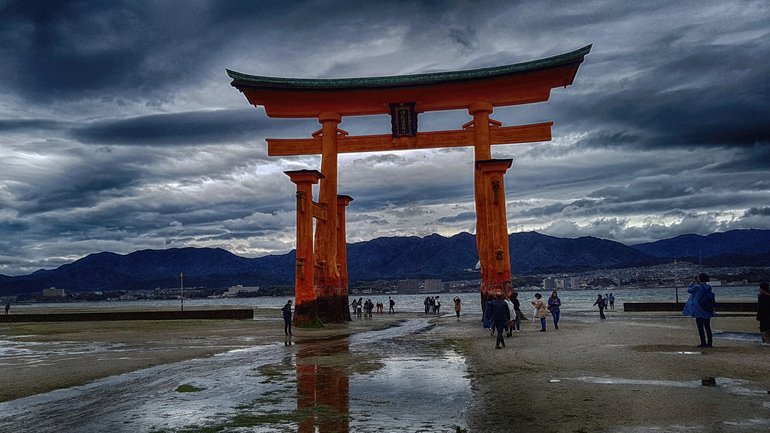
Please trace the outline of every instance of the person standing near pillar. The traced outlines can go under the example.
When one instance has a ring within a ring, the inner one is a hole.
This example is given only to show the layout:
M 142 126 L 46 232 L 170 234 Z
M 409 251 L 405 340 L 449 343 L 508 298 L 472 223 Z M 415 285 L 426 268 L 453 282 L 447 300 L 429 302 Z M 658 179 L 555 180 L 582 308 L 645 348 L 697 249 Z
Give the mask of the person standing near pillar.
M 286 336 L 292 336 L 292 301 L 288 300 L 281 310 L 284 321 L 284 330 Z
M 493 328 L 497 333 L 496 344 L 495 348 L 498 349 L 505 347 L 504 335 L 503 335 L 505 326 L 510 320 L 510 315 L 509 308 L 503 297 L 502 293 L 496 293 L 494 301 L 489 302 L 488 305 L 486 315 L 490 318 Z

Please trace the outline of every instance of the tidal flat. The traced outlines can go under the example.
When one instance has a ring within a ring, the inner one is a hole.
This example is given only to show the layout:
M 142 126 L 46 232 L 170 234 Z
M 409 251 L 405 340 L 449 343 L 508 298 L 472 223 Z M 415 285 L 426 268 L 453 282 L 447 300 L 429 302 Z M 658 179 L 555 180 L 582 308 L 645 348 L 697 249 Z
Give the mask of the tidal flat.
M 0 431 L 73 432 L 282 432 L 311 431 L 348 432 L 508 432 L 513 430 L 554 432 L 739 431 L 768 431 L 770 425 L 770 347 L 760 345 L 755 318 L 745 315 L 714 318 L 715 348 L 698 350 L 694 321 L 678 314 L 609 312 L 605 322 L 587 311 L 564 314 L 558 331 L 537 332 L 540 324 L 524 323 L 521 331 L 506 340 L 506 349 L 494 350 L 494 339 L 475 316 L 410 314 L 382 315 L 312 330 L 295 329 L 295 336 L 286 340 L 277 311 L 257 308 L 255 320 L 31 323 L 3 324 L 0 329 L 4 387 L 0 388 Z M 715 377 L 715 387 L 699 386 L 703 377 Z

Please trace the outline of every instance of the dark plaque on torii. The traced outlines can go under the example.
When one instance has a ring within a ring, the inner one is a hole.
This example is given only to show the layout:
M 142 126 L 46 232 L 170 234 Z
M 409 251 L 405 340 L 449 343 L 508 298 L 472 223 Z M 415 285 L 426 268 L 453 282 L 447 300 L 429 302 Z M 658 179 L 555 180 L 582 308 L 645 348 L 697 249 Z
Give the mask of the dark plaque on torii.
M 414 137 L 417 132 L 417 113 L 415 109 L 416 102 L 408 102 L 404 103 L 397 103 L 389 104 L 393 138 L 404 137 Z

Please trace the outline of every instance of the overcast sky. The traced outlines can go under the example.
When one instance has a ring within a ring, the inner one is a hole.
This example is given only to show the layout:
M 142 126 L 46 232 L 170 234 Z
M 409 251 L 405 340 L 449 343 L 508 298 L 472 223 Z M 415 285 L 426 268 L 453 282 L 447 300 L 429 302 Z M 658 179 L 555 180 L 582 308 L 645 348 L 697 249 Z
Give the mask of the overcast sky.
M 60 265 L 98 251 L 127 253 L 146 248 L 219 247 L 249 258 L 294 249 L 294 186 L 282 171 L 320 168 L 320 157 L 267 158 L 265 137 L 305 138 L 320 127 L 315 120 L 269 119 L 229 84 L 226 68 L 253 75 L 332 78 L 411 74 L 506 65 L 555 55 L 594 44 L 571 87 L 555 89 L 547 103 L 495 109 L 492 117 L 508 125 L 555 121 L 552 142 L 493 147 L 493 157 L 515 159 L 506 176 L 509 231 L 536 231 L 560 237 L 594 236 L 632 244 L 692 233 L 702 234 L 741 228 L 770 228 L 770 1 L 754 1 L 451 1 L 351 2 L 340 1 L 0 1 L 0 274 L 17 275 Z M 473 153 L 468 149 L 347 154 L 339 157 L 340 193 L 354 197 L 348 213 L 348 242 L 380 237 L 474 232 Z M 465 110 L 420 115 L 420 130 L 457 129 L 471 118 Z M 390 133 L 388 116 L 345 118 L 339 127 L 355 134 Z

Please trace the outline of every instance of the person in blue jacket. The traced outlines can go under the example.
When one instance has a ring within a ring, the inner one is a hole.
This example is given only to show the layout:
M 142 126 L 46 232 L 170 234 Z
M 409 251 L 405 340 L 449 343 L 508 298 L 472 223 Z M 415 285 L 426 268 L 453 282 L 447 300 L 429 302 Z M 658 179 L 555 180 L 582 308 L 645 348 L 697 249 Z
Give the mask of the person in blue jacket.
M 688 290 L 690 296 L 683 309 L 683 314 L 690 316 L 695 318 L 701 344 L 697 347 L 713 347 L 713 341 L 710 323 L 711 318 L 715 316 L 714 308 L 715 300 L 715 296 L 710 285 L 708 284 L 709 278 L 707 274 L 701 273 L 692 284 L 689 285 Z
M 502 293 L 497 293 L 495 297 L 494 301 L 487 303 L 485 315 L 490 319 L 493 327 L 497 333 L 496 346 L 496 350 L 506 346 L 505 345 L 503 332 L 505 326 L 511 319 L 508 305 L 504 300 Z

